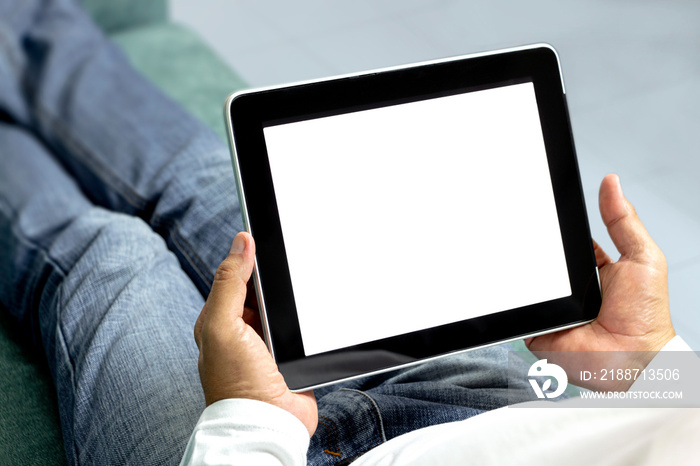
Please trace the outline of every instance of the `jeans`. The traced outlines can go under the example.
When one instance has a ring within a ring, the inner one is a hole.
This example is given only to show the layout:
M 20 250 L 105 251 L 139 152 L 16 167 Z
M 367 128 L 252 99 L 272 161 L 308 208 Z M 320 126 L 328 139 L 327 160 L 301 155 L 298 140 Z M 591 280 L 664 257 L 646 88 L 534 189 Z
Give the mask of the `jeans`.
M 0 9 L 0 302 L 44 349 L 56 388 L 66 454 L 69 464 L 172 464 L 178 462 L 205 403 L 197 371 L 198 352 L 192 336 L 194 323 L 202 307 L 216 269 L 242 224 L 228 150 L 212 131 L 184 111 L 133 70 L 118 49 L 107 40 L 74 0 L 5 0 Z M 346 462 L 394 436 L 428 425 L 462 419 L 506 404 L 504 366 L 508 349 L 495 347 L 390 373 L 373 376 L 318 390 L 320 423 L 309 450 L 310 464 L 336 464 Z

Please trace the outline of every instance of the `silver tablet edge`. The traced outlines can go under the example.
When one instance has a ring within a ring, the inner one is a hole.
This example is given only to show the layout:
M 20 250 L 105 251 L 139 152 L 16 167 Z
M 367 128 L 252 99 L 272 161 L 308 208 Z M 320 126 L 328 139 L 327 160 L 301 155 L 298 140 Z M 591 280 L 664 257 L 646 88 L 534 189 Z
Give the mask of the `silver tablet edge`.
M 242 91 L 229 95 L 224 104 L 224 115 L 226 123 L 226 131 L 228 138 L 229 146 L 237 192 L 245 231 L 253 235 L 253 232 L 250 225 L 245 194 L 242 184 L 242 180 L 234 138 L 232 124 L 230 114 L 230 106 L 236 96 L 246 91 Z M 271 338 L 269 324 L 267 317 L 265 302 L 261 287 L 261 281 L 257 261 L 257 255 L 256 253 L 253 275 L 254 284 L 258 305 L 264 340 L 274 360 L 276 360 Z
M 405 368 L 415 366 L 447 357 L 511 342 L 557 332 L 580 326 L 593 322 L 595 318 L 587 321 L 571 324 L 560 327 L 530 334 L 520 336 L 487 344 L 435 356 L 432 357 L 387 368 L 354 376 L 344 378 L 325 383 L 310 386 L 298 389 L 291 389 L 292 392 L 299 393 L 324 387 L 356 379 L 375 375 Z
M 434 64 L 445 63 L 462 60 L 519 51 L 541 48 L 546 48 L 551 50 L 556 57 L 563 93 L 566 94 L 566 90 L 559 55 L 555 48 L 552 45 L 545 42 L 537 43 L 489 51 L 479 52 L 424 61 L 397 65 L 381 68 L 325 77 L 267 86 L 258 87 L 236 91 L 228 97 L 226 107 L 228 108 L 231 101 L 235 100 L 238 96 L 246 94 L 291 87 L 322 82 L 346 78 L 377 74 L 390 71 L 405 69 Z

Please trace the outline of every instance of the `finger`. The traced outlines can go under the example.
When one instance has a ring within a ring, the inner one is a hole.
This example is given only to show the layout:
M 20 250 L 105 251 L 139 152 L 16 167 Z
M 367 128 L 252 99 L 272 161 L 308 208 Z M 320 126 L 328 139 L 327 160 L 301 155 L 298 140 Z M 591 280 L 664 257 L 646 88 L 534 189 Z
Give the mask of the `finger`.
M 596 241 L 592 239 L 596 261 L 597 268 L 601 268 L 606 265 L 614 262 L 610 257 Z
M 226 325 L 237 317 L 242 317 L 247 289 L 247 283 L 253 270 L 255 249 L 254 242 L 249 233 L 241 232 L 235 237 L 229 254 L 216 271 L 209 296 L 205 305 L 207 322 L 213 326 Z
M 624 197 L 618 176 L 612 174 L 606 176 L 602 181 L 599 194 L 599 205 L 602 218 L 610 236 L 621 256 L 630 258 L 636 254 L 643 253 L 654 244 L 633 207 Z

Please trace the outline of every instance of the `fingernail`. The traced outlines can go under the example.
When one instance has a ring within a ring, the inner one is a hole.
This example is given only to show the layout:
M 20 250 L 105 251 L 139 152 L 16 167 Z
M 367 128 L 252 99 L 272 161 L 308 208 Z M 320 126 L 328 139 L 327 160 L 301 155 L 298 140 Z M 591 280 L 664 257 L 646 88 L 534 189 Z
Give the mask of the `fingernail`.
M 616 175 L 618 188 L 621 190 L 622 190 L 621 184 L 621 180 L 619 175 Z
M 239 254 L 243 253 L 246 247 L 246 241 L 244 237 L 244 235 L 238 234 L 234 239 L 230 251 L 230 253 Z

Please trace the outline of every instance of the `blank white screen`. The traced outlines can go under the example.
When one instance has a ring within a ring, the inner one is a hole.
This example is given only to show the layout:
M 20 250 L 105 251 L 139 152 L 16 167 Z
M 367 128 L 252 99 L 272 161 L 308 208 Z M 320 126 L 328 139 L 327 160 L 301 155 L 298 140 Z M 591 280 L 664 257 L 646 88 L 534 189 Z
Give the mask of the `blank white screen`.
M 264 128 L 264 132 L 305 353 L 310 355 L 571 295 L 571 291 L 533 85 L 527 83 Z

